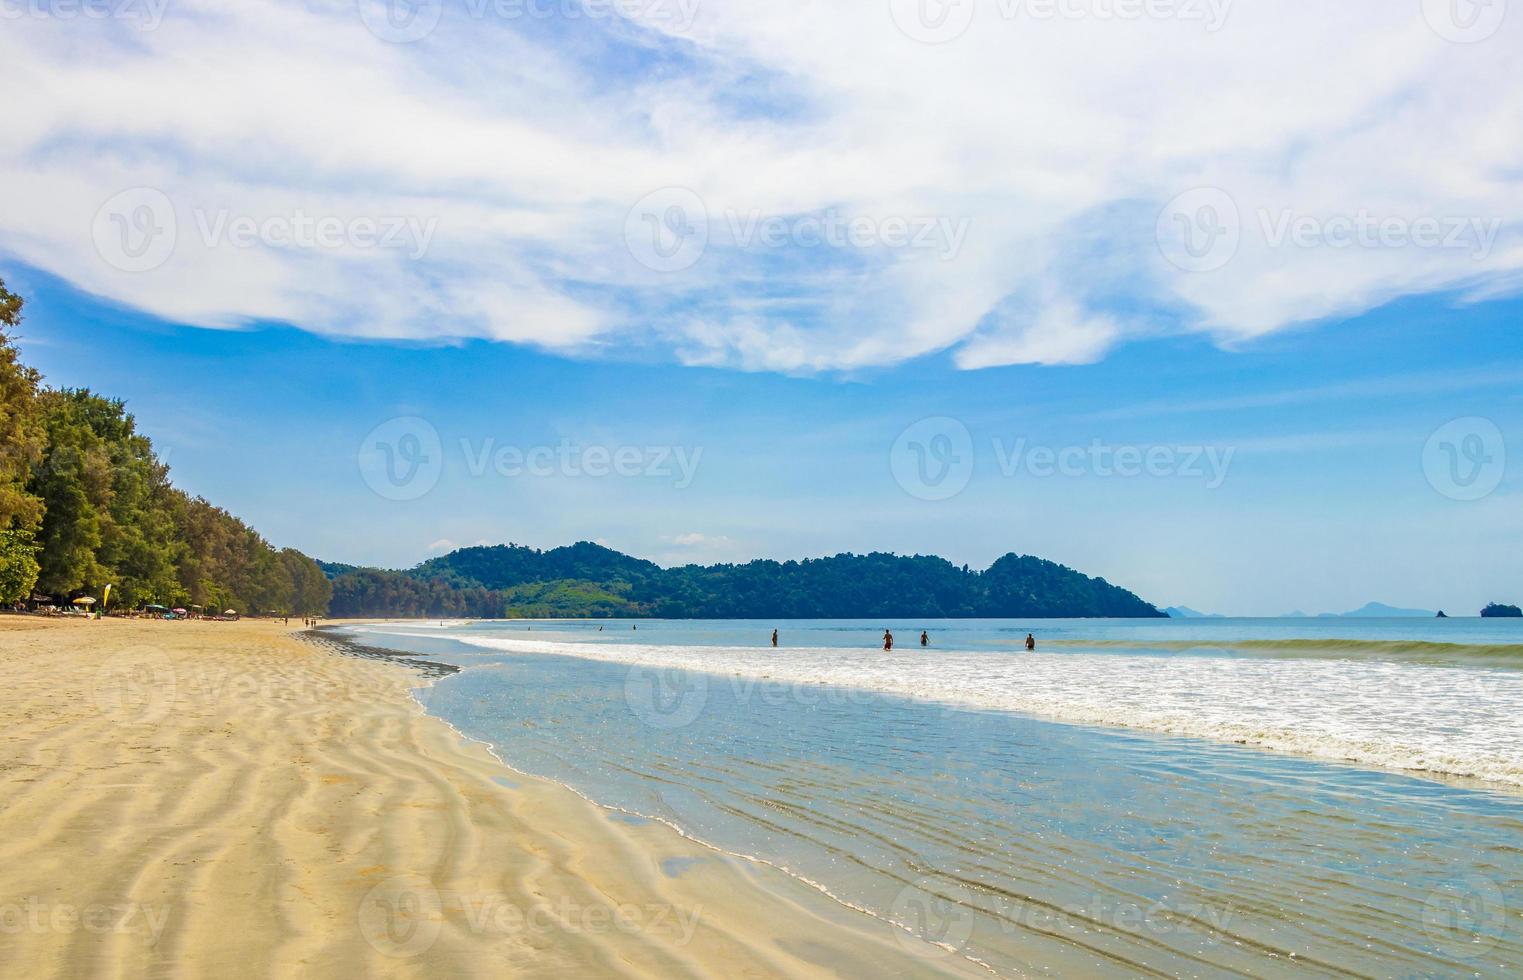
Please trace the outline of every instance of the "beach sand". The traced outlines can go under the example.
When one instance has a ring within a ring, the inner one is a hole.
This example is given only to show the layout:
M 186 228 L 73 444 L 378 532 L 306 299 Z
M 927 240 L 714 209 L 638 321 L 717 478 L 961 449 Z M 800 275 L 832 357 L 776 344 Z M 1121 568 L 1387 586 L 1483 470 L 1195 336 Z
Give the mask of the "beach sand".
M 718 854 L 659 824 L 624 820 L 556 784 L 516 773 L 421 710 L 408 694 L 420 676 L 406 667 L 338 655 L 301 640 L 281 624 L 52 620 L 0 616 L 0 657 L 6 689 L 0 707 L 0 974 L 7 977 L 710 976 L 989 976 L 969 962 L 838 904 L 776 869 Z

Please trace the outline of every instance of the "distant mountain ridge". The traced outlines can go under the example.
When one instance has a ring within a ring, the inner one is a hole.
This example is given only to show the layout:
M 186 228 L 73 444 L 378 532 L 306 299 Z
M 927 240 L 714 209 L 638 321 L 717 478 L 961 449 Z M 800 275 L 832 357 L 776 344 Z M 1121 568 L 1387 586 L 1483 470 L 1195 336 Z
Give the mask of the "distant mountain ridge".
M 1361 608 L 1343 613 L 1323 613 L 1317 618 L 1434 618 L 1437 613 L 1433 610 L 1425 610 L 1395 607 L 1377 602 L 1370 602 Z
M 615 617 L 712 618 L 1034 618 L 1087 617 L 1158 618 L 1166 615 L 1128 590 L 1047 560 L 1009 553 L 981 573 L 934 556 L 846 553 L 827 558 L 665 568 L 587 541 L 545 551 L 512 544 L 463 548 L 401 572 L 325 562 L 319 564 L 333 580 L 331 615 L 342 617 L 403 616 L 494 618 L 611 618 Z
M 1215 619 L 1226 618 L 1222 614 L 1210 613 L 1204 613 L 1187 606 L 1170 606 L 1163 611 L 1171 618 L 1196 618 Z

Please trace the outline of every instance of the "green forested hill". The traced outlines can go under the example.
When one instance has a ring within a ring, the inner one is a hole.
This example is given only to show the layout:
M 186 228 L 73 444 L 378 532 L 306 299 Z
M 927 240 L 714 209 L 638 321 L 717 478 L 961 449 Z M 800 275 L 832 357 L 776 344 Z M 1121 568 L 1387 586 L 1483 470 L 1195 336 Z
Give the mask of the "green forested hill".
M 1162 617 L 1162 612 L 1126 590 L 1049 561 L 1010 553 L 980 573 L 933 556 L 905 556 L 877 553 L 783 562 L 760 560 L 740 565 L 661 567 L 588 542 L 545 551 L 514 545 L 465 548 L 401 572 L 325 565 L 334 579 L 333 614 L 338 616 L 599 617 L 654 616 L 672 618 L 1109 617 Z

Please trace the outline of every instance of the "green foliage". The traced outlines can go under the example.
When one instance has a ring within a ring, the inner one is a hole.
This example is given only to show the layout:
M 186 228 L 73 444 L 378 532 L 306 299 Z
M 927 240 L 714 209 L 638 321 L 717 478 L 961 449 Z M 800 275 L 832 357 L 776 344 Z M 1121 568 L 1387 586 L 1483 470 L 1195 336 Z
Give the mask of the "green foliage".
M 107 570 L 97 559 L 105 538 L 104 524 L 109 521 L 112 486 L 111 455 L 105 442 L 86 421 L 80 396 L 88 397 L 87 393 L 45 391 L 38 397 L 44 413 L 47 442 L 45 455 L 28 488 L 43 501 L 44 511 L 38 541 L 41 547 L 39 586 L 44 592 L 63 597 L 91 584 L 107 582 Z
M 626 597 L 596 583 L 578 580 L 559 580 L 551 582 L 531 583 L 514 586 L 503 592 L 508 618 L 571 618 L 586 617 L 609 618 L 640 614 L 640 609 Z
M 1126 590 L 1043 559 L 1009 554 L 981 574 L 932 556 L 902 556 L 878 553 L 784 562 L 761 560 L 741 565 L 689 566 L 667 569 L 585 542 L 545 552 L 515 545 L 466 548 L 429 561 L 406 573 L 334 567 L 334 608 L 336 615 L 373 616 L 443 615 L 533 617 L 799 618 L 984 617 L 1161 617 L 1163 613 Z M 473 597 L 458 604 L 474 611 L 454 613 L 437 593 L 442 586 Z M 427 587 L 432 611 L 420 613 L 415 591 Z
M 139 433 L 123 402 L 80 390 L 44 390 L 35 371 L 20 363 L 8 334 L 0 332 L 0 579 L 0 600 L 29 593 L 34 586 L 60 599 L 113 584 L 112 608 L 132 608 L 148 602 L 201 605 L 208 611 L 230 608 L 253 614 L 324 615 L 332 589 L 326 575 L 313 560 L 292 549 L 277 552 L 258 533 L 227 512 L 174 488 L 149 439 Z M 13 328 L 20 322 L 21 299 L 0 285 L 0 327 Z
M 39 566 L 36 557 L 37 547 L 29 532 L 18 529 L 0 530 L 0 603 L 9 604 L 24 600 L 29 597 L 38 578 Z
M 1490 603 L 1479 614 L 1484 618 L 1512 618 L 1523 617 L 1523 609 L 1515 605 Z
M 35 370 L 21 363 L 10 334 L 21 324 L 22 300 L 0 282 L 0 530 L 17 527 L 34 532 L 42 515 L 42 502 L 25 489 L 32 469 L 40 462 L 45 444 L 45 436 L 37 400 L 40 378 Z
M 340 617 L 502 618 L 505 609 L 503 595 L 499 592 L 477 586 L 461 586 L 438 578 L 426 579 L 405 573 L 375 569 L 361 569 L 342 574 L 333 580 L 330 614 Z

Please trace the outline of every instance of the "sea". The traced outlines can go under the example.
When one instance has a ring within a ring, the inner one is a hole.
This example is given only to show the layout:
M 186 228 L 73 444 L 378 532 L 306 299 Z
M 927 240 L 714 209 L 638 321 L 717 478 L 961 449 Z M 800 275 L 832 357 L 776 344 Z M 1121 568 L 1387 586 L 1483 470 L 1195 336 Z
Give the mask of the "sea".
M 1330 619 L 779 621 L 409 621 L 347 627 L 354 640 L 456 664 L 463 670 L 415 693 L 424 709 L 489 745 L 508 767 L 560 782 L 625 820 L 661 822 L 721 853 L 772 866 L 881 922 L 913 955 L 967 959 L 1000 976 L 1523 976 L 1523 619 Z

